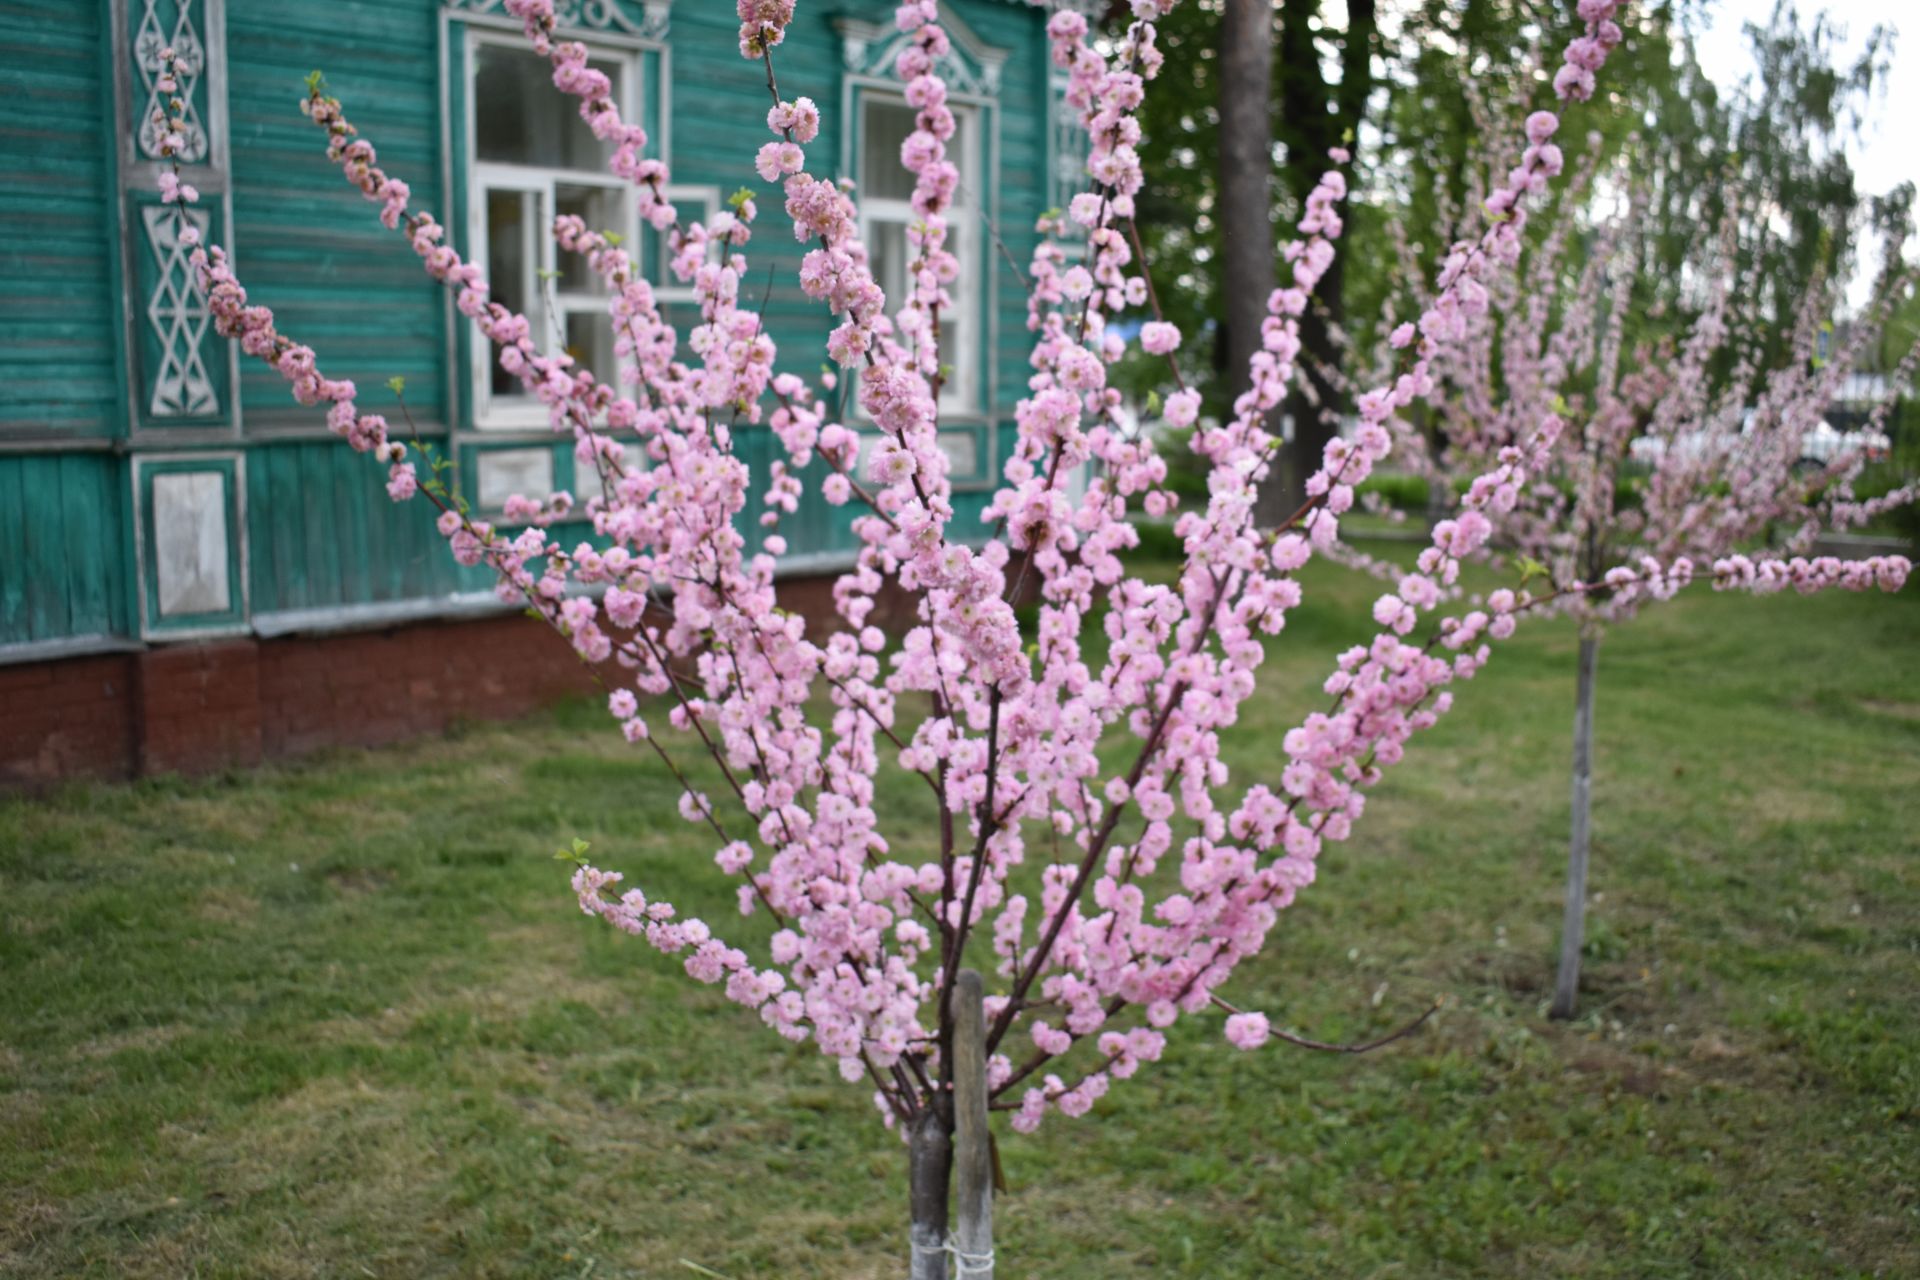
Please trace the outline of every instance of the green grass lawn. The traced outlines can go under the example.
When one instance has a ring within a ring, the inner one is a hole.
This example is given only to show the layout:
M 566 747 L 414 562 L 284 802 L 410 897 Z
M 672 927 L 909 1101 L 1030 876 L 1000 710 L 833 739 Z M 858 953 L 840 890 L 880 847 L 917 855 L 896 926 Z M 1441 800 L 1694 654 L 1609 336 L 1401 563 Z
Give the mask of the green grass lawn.
M 1000 1139 L 1012 1190 L 996 1207 L 1002 1275 L 1047 1277 L 1920 1276 L 1920 590 L 1901 598 L 1731 599 L 1698 594 L 1611 635 L 1602 649 L 1593 913 L 1583 1021 L 1554 1025 L 1543 1016 L 1560 905 L 1574 639 L 1565 623 L 1523 631 L 1376 794 L 1369 815 L 1228 994 L 1321 1039 L 1357 1039 L 1389 1030 L 1444 995 L 1446 1009 L 1418 1035 L 1364 1058 L 1227 1047 L 1215 1018 L 1182 1026 L 1164 1062 L 1117 1086 L 1091 1117 Z M 579 834 L 605 863 L 750 939 L 704 841 L 673 813 L 674 786 L 589 707 L 525 723 L 220 779 L 81 788 L 0 808 L 0 1274 L 65 1277 L 695 1277 L 850 1277 L 903 1275 L 904 1154 L 859 1090 L 642 946 L 578 915 L 551 852 Z M 1317 572 L 1234 744 L 1246 777 L 1277 777 L 1278 730 L 1307 706 L 1370 588 L 1332 570 Z

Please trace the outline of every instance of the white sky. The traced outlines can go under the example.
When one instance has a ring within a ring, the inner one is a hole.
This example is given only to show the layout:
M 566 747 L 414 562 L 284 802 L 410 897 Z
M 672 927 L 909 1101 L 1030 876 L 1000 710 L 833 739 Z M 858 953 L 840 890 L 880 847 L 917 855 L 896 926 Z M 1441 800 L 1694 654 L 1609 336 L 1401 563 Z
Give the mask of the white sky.
M 1914 146 L 1911 129 L 1920 117 L 1920 0 L 1797 0 L 1803 30 L 1811 25 L 1813 14 L 1825 9 L 1842 39 L 1836 61 L 1842 68 L 1858 56 L 1874 26 L 1887 27 L 1893 34 L 1888 73 L 1875 87 L 1859 138 L 1848 138 L 1844 147 L 1862 196 L 1882 196 L 1903 182 L 1920 182 L 1920 146 Z M 1703 68 L 1715 82 L 1731 88 L 1753 70 L 1753 53 L 1742 30 L 1746 22 L 1764 26 L 1775 0 L 1708 0 L 1704 26 L 1692 44 Z M 1861 245 L 1847 293 L 1848 304 L 1860 308 L 1870 299 L 1880 250 Z M 1907 258 L 1911 262 L 1915 250 L 1908 247 Z
M 1920 0 L 1797 0 L 1803 28 L 1811 24 L 1812 15 L 1824 9 L 1845 34 L 1840 61 L 1845 66 L 1861 49 L 1876 24 L 1894 30 L 1890 72 L 1877 87 L 1861 137 L 1845 146 L 1863 194 L 1882 194 L 1903 181 L 1920 182 L 1920 147 L 1913 138 L 1913 123 L 1920 118 Z M 1753 60 L 1742 30 L 1745 22 L 1765 25 L 1776 0 L 1707 0 L 1706 26 L 1697 33 L 1696 50 L 1704 70 L 1718 83 L 1730 87 L 1753 70 Z M 1857 268 L 1862 275 L 1871 275 L 1870 259 Z

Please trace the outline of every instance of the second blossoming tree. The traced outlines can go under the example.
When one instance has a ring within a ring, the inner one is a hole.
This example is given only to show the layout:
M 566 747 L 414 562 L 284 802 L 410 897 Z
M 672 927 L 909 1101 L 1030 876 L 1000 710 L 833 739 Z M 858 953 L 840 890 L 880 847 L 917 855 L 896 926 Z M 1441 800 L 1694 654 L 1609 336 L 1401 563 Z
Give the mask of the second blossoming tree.
M 1795 305 L 1791 336 L 1778 363 L 1764 367 L 1759 281 L 1741 279 L 1734 250 L 1738 206 L 1700 249 L 1699 295 L 1691 320 L 1669 336 L 1633 338 L 1651 319 L 1634 306 L 1642 284 L 1636 250 L 1647 240 L 1646 194 L 1626 171 L 1605 173 L 1595 138 L 1590 161 L 1570 182 L 1575 199 L 1604 176 L 1629 197 L 1580 244 L 1563 225 L 1483 277 L 1495 299 L 1434 362 L 1438 391 L 1426 430 L 1402 429 L 1397 462 L 1443 494 L 1464 488 L 1545 413 L 1565 418 L 1567 442 L 1516 494 L 1496 540 L 1479 555 L 1546 581 L 1551 609 L 1575 616 L 1579 631 L 1568 885 L 1552 1014 L 1571 1018 L 1577 1006 L 1591 828 L 1592 752 L 1598 650 L 1605 631 L 1682 588 L 1700 565 L 1758 592 L 1901 584 L 1908 569 L 1899 557 L 1805 559 L 1821 535 L 1849 531 L 1920 497 L 1920 485 L 1908 481 L 1866 500 L 1855 493 L 1863 474 L 1887 447 L 1881 428 L 1920 367 L 1920 344 L 1907 351 L 1861 431 L 1842 436 L 1825 419 L 1863 361 L 1874 353 L 1893 306 L 1914 277 L 1903 261 L 1905 226 L 1891 226 L 1883 269 L 1861 313 L 1836 328 L 1844 292 L 1826 281 Z M 1496 613 L 1508 607 L 1511 592 L 1496 592 L 1486 603 Z M 1500 212 L 1491 200 L 1477 223 Z

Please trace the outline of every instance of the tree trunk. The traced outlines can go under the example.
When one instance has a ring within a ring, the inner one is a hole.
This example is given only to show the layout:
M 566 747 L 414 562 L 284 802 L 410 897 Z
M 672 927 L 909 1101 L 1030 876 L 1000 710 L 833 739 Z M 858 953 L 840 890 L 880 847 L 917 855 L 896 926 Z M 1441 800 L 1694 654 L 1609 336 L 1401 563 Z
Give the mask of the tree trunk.
M 954 990 L 954 1133 L 957 1228 L 954 1243 L 957 1277 L 990 1280 L 994 1273 L 992 1220 L 993 1166 L 989 1120 L 983 982 L 976 970 L 960 970 Z
M 1571 795 L 1571 828 L 1566 901 L 1555 995 L 1549 1015 L 1556 1019 L 1571 1019 L 1575 1014 L 1583 940 L 1590 833 L 1593 722 L 1598 636 L 1585 631 L 1580 638 Z
M 1273 142 L 1272 111 L 1273 0 L 1224 0 L 1219 32 L 1219 203 L 1216 213 L 1221 231 L 1221 346 L 1224 356 L 1223 388 L 1232 399 L 1247 391 L 1249 358 L 1260 349 L 1268 298 L 1275 285 L 1275 241 L 1272 217 Z
M 1340 41 L 1340 81 L 1330 85 L 1325 75 L 1322 43 L 1328 39 L 1318 0 L 1290 0 L 1281 11 L 1278 78 L 1279 136 L 1286 148 L 1285 175 L 1295 210 L 1303 210 L 1307 197 L 1333 163 L 1329 154 L 1335 147 L 1346 147 L 1351 158 L 1339 167 L 1349 183 L 1348 217 L 1355 194 L 1354 163 L 1373 82 L 1371 59 L 1377 39 L 1376 0 L 1346 0 L 1346 29 Z M 1311 305 L 1299 319 L 1300 364 L 1285 402 L 1284 415 L 1291 432 L 1280 466 L 1261 493 L 1258 518 L 1263 525 L 1277 524 L 1306 502 L 1306 482 L 1321 466 L 1326 447 L 1337 434 L 1346 396 L 1325 372 L 1338 367 L 1345 353 L 1338 335 L 1346 321 L 1345 288 L 1347 253 L 1343 246 L 1319 281 Z
M 930 1105 L 915 1121 L 909 1137 L 911 1226 L 910 1231 L 910 1280 L 949 1280 L 949 1255 L 955 1260 L 954 1280 L 989 1280 L 995 1274 L 992 1223 L 994 1163 L 990 1134 L 983 982 L 977 970 L 965 969 L 956 974 L 951 1003 L 951 1121 Z M 948 1233 L 950 1187 L 954 1194 L 958 1225 L 950 1238 Z
M 935 1109 L 930 1107 L 917 1118 L 909 1142 L 911 1228 L 910 1233 L 910 1280 L 948 1280 L 947 1253 L 948 1198 L 952 1150 L 945 1123 Z

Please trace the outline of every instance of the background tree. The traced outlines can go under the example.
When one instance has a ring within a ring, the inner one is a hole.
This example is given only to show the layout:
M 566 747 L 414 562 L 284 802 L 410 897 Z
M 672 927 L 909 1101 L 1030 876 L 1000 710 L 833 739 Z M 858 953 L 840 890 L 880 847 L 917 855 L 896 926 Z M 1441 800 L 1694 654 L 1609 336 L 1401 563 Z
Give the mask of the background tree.
M 1641 7 L 1604 90 L 1581 114 L 1582 134 L 1561 139 L 1570 164 L 1582 163 L 1590 146 L 1609 157 L 1627 154 L 1647 185 L 1634 340 L 1681 333 L 1698 307 L 1699 226 L 1720 226 L 1733 188 L 1748 193 L 1734 263 L 1762 302 L 1751 338 L 1769 360 L 1784 353 L 1796 301 L 1818 280 L 1847 269 L 1857 251 L 1863 202 L 1844 152 L 1871 106 L 1873 86 L 1886 69 L 1890 38 L 1876 29 L 1851 58 L 1841 54 L 1841 29 L 1822 13 L 1809 21 L 1783 0 L 1764 24 L 1748 27 L 1756 68 L 1747 82 L 1726 89 L 1709 80 L 1693 53 L 1692 34 L 1712 11 L 1698 0 L 1655 0 Z M 1344 337 L 1369 350 L 1412 263 L 1467 230 L 1493 175 L 1480 145 L 1487 121 L 1530 88 L 1540 49 L 1557 47 L 1573 34 L 1571 11 L 1539 0 L 1433 0 L 1381 15 L 1370 0 L 1337 7 L 1309 0 L 1277 7 L 1235 1 L 1233 21 L 1265 9 L 1273 22 L 1272 207 L 1286 215 L 1319 174 L 1318 156 L 1353 130 L 1349 248 L 1303 325 L 1308 377 L 1286 405 L 1301 445 L 1290 458 L 1312 458 L 1330 430 L 1314 403 L 1338 413 L 1344 397 L 1323 340 Z M 1225 261 L 1228 225 L 1256 216 L 1223 207 L 1222 109 L 1249 80 L 1223 78 L 1222 49 L 1250 47 L 1248 37 L 1226 40 L 1227 5 L 1218 1 L 1179 8 L 1163 22 L 1163 44 L 1191 70 L 1178 84 L 1159 85 L 1142 112 L 1149 177 L 1139 203 L 1140 228 L 1167 317 L 1188 332 L 1212 334 L 1215 359 L 1190 371 L 1210 414 L 1223 417 L 1240 385 L 1229 379 L 1233 298 L 1221 279 L 1263 279 Z M 1135 363 L 1118 380 L 1141 396 L 1156 374 Z M 1590 233 L 1596 210 L 1566 211 Z M 1768 207 L 1793 211 L 1787 219 L 1760 212 Z
M 1321 0 L 1294 0 L 1281 6 L 1278 69 L 1280 115 L 1278 137 L 1283 145 L 1282 182 L 1294 208 L 1302 205 L 1311 186 L 1316 159 L 1343 148 L 1351 158 L 1340 166 L 1351 190 L 1374 87 L 1377 29 L 1375 0 L 1346 0 L 1346 26 L 1335 38 L 1323 19 Z M 1331 373 L 1339 364 L 1340 335 L 1348 321 L 1346 274 L 1350 255 L 1341 255 L 1330 265 L 1300 326 L 1305 375 L 1290 393 L 1285 410 L 1290 432 L 1277 484 L 1270 483 L 1262 501 L 1262 518 L 1277 520 L 1307 498 L 1305 483 L 1317 467 L 1346 407 L 1341 386 Z M 1338 68 L 1338 79 L 1330 82 L 1325 72 L 1330 61 Z
M 1273 138 L 1274 11 L 1273 0 L 1223 0 L 1214 45 L 1218 52 L 1218 219 L 1221 269 L 1230 286 L 1218 291 L 1219 353 L 1225 375 L 1223 390 L 1232 397 L 1247 391 L 1251 358 L 1261 349 L 1268 297 L 1276 282 Z
M 1828 279 L 1801 298 L 1783 354 L 1766 353 L 1771 320 L 1735 266 L 1744 219 L 1729 207 L 1718 233 L 1687 256 L 1704 267 L 1705 291 L 1685 334 L 1644 340 L 1631 349 L 1647 272 L 1636 255 L 1650 243 L 1644 189 L 1628 165 L 1603 175 L 1636 191 L 1629 209 L 1603 225 L 1569 265 L 1570 238 L 1550 235 L 1529 255 L 1487 280 L 1497 301 L 1437 363 L 1439 432 L 1406 431 L 1406 463 L 1425 470 L 1436 493 L 1462 493 L 1547 417 L 1562 420 L 1570 442 L 1530 484 L 1513 488 L 1494 562 L 1520 566 L 1523 582 L 1543 576 L 1555 607 L 1579 620 L 1568 883 L 1552 1015 L 1566 1019 L 1576 1012 L 1587 894 L 1598 654 L 1604 631 L 1686 584 L 1694 565 L 1724 566 L 1773 590 L 1801 585 L 1787 557 L 1807 554 L 1823 533 L 1851 530 L 1920 497 L 1920 482 L 1864 499 L 1858 483 L 1884 449 L 1877 431 L 1920 362 L 1920 347 L 1910 337 L 1861 434 L 1835 439 L 1825 417 L 1855 371 L 1873 362 L 1915 278 L 1899 259 L 1906 227 L 1890 224 L 1887 258 L 1864 314 L 1840 330 L 1841 282 Z M 1500 591 L 1487 601 L 1496 616 L 1510 608 L 1510 591 Z M 1576 193 L 1594 174 L 1587 169 L 1568 188 Z

